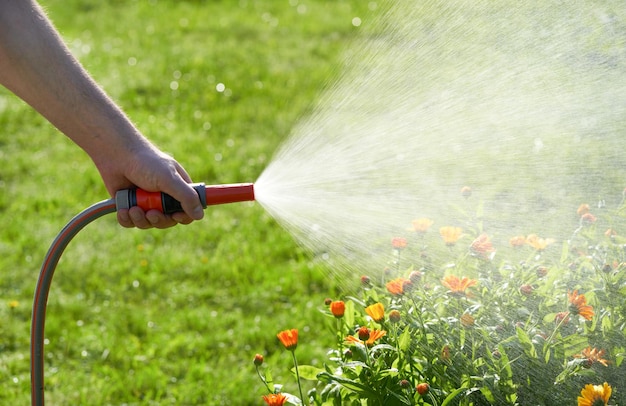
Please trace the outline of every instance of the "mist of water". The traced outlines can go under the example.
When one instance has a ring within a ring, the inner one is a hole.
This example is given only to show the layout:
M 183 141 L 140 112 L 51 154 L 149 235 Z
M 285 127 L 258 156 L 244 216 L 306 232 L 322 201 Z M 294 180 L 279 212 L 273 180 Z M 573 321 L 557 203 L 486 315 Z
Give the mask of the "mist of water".
M 432 218 L 435 227 L 459 225 L 467 216 L 459 190 L 464 186 L 472 187 L 474 201 L 481 201 L 480 226 L 501 244 L 517 233 L 556 234 L 564 224 L 571 224 L 572 214 L 580 203 L 621 198 L 626 172 L 623 156 L 626 142 L 626 7 L 621 1 L 537 2 L 474 0 L 397 0 L 379 6 L 371 18 L 363 18 L 362 32 L 347 51 L 340 73 L 317 102 L 313 114 L 303 118 L 255 184 L 257 199 L 302 245 L 339 266 L 358 270 L 381 269 L 388 258 L 391 237 L 407 234 L 413 218 Z

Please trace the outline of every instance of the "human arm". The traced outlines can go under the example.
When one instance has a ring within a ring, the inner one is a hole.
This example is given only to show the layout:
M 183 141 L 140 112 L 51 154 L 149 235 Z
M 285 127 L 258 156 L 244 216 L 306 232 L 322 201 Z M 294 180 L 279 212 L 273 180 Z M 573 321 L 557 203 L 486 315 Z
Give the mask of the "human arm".
M 186 223 L 203 218 L 203 210 L 196 191 L 189 185 L 190 177 L 178 162 L 162 152 L 145 138 L 122 111 L 101 89 L 72 55 L 49 20 L 36 2 L 31 0 L 0 0 L 0 83 L 26 102 L 78 145 L 91 157 L 99 172 L 109 193 L 113 196 L 117 190 L 136 186 L 149 191 L 161 191 L 169 194 L 181 202 L 184 212 L 165 215 L 155 210 L 144 213 L 139 207 L 118 211 L 118 220 L 122 226 L 144 228 L 155 227 L 164 228 L 179 223 Z

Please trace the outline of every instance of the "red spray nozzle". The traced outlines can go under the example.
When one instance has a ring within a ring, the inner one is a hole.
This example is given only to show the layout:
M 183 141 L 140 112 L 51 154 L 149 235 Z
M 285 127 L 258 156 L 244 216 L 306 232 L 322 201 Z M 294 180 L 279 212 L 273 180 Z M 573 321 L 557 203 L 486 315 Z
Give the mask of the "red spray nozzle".
M 254 187 L 253 183 L 242 183 L 238 184 L 210 185 L 205 186 L 206 205 L 214 205 L 255 200 Z
M 161 192 L 147 192 L 141 189 L 127 189 L 116 192 L 116 210 L 127 209 L 131 207 L 138 206 L 145 210 L 155 209 L 168 214 L 182 211 L 181 203 L 169 195 Z M 213 185 L 206 186 L 202 183 L 197 183 L 192 185 L 197 192 L 203 206 L 205 208 L 209 205 L 214 205 L 255 200 L 254 187 L 252 183 Z

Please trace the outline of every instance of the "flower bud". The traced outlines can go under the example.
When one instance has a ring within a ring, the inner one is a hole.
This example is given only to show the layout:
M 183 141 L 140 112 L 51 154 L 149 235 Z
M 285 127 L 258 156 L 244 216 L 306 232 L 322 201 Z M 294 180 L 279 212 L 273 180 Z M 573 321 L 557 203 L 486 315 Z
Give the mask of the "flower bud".
M 397 309 L 396 311 L 395 309 L 390 311 L 388 316 L 391 323 L 396 323 L 400 322 L 401 318 L 401 314 Z
M 533 294 L 534 288 L 532 285 L 528 284 L 525 284 L 519 287 L 519 289 L 521 294 L 525 296 L 530 296 Z
M 369 276 L 364 275 L 360 277 L 361 285 L 365 287 L 369 287 L 371 285 L 371 281 Z
M 423 383 L 419 383 L 416 387 L 417 392 L 421 395 L 426 395 L 429 391 L 430 387 L 428 383 L 422 382 Z
M 472 190 L 469 186 L 464 186 L 461 190 L 461 196 L 467 199 L 472 196 Z
M 345 310 L 345 303 L 342 301 L 332 301 L 329 305 L 331 313 L 337 318 L 340 318 L 344 316 Z
M 264 359 L 263 355 L 259 354 L 256 354 L 253 361 L 255 366 L 259 366 L 263 364 L 264 360 Z
M 409 280 L 413 283 L 415 283 L 419 282 L 422 276 L 422 272 L 418 271 L 412 271 L 409 276 Z
M 358 337 L 361 341 L 366 341 L 368 340 L 370 336 L 370 332 L 368 328 L 364 326 L 362 327 L 360 327 L 357 333 Z

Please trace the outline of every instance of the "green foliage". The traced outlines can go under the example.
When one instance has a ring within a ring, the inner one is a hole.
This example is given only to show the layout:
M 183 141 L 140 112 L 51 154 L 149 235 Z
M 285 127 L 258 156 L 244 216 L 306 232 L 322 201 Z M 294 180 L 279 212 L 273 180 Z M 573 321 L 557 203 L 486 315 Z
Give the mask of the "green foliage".
M 626 229 L 626 206 L 623 201 L 616 209 L 601 207 L 589 213 L 586 205 L 579 207 L 580 222 L 572 224 L 573 233 L 561 245 L 549 238 L 540 242 L 534 236 L 511 240 L 511 246 L 496 246 L 487 234 L 468 231 L 469 250 L 461 237 L 439 251 L 443 244 L 436 232 L 422 230 L 402 244 L 396 245 L 399 237 L 389 238 L 397 252 L 397 259 L 376 283 L 372 277 L 361 278 L 362 284 L 357 294 L 343 297 L 346 312 L 340 319 L 324 310 L 332 322 L 328 323 L 331 335 L 336 340 L 322 371 L 316 374 L 317 386 L 305 403 L 313 405 L 538 405 L 575 404 L 585 385 L 608 383 L 612 388 L 611 404 L 624 404 L 626 321 L 623 290 L 626 283 L 626 251 L 622 235 Z M 377 321 L 372 304 L 385 307 L 385 317 Z M 372 334 L 379 331 L 386 332 L 373 341 L 361 335 L 364 328 Z M 300 367 L 307 370 L 307 379 L 318 368 Z M 309 344 L 303 341 L 298 348 L 305 349 Z

